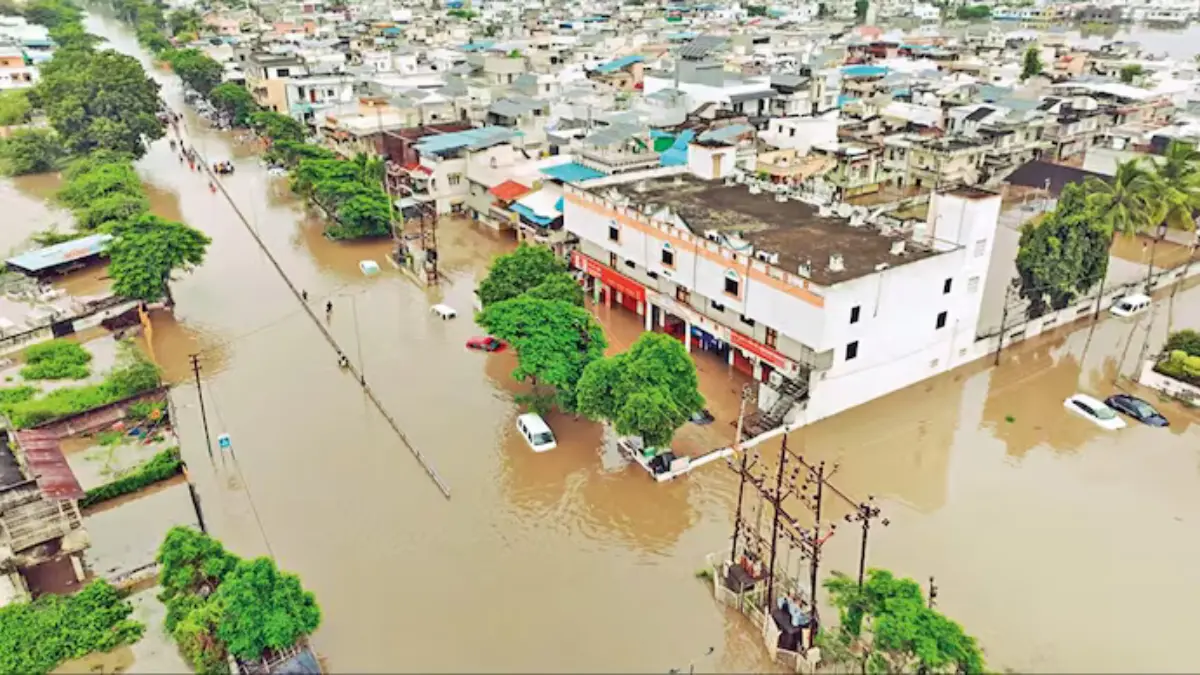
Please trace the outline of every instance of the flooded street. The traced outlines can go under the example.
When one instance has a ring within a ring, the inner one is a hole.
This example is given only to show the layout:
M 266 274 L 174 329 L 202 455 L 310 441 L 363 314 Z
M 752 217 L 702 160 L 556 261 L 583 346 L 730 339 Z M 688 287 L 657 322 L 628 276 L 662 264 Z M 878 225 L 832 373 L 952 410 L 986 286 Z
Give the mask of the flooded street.
M 227 204 L 160 141 L 139 164 L 157 214 L 186 221 L 213 237 L 206 264 L 174 285 L 178 318 L 157 317 L 149 346 L 173 383 L 189 382 L 188 353 L 201 353 L 211 434 L 230 433 L 244 482 L 230 461 L 209 464 L 194 386 L 177 391 L 184 454 L 201 494 L 210 530 L 244 557 L 271 553 L 318 595 L 325 619 L 313 642 L 335 672 L 434 671 L 666 671 L 672 668 L 732 671 L 769 670 L 760 641 L 741 617 L 721 610 L 694 575 L 707 554 L 727 547 L 737 486 L 734 474 L 715 463 L 676 483 L 656 484 L 637 469 L 617 470 L 601 451 L 601 427 L 556 414 L 548 419 L 560 441 L 556 451 L 535 455 L 515 433 L 513 357 L 467 352 L 462 342 L 479 331 L 471 321 L 472 291 L 493 256 L 514 246 L 509 239 L 463 221 L 444 220 L 438 231 L 445 283 L 423 291 L 384 263 L 380 276 L 363 277 L 359 260 L 384 261 L 388 242 L 348 245 L 327 241 L 316 221 L 228 134 L 204 132 L 189 118 L 195 146 L 212 160 L 234 157 L 237 170 L 224 185 L 288 274 L 316 305 L 333 299 L 332 332 L 410 439 L 450 485 L 454 497 L 446 501 L 350 376 Z M 791 446 L 810 459 L 840 462 L 832 482 L 856 499 L 876 494 L 892 524 L 873 531 L 868 562 L 923 581 L 936 576 L 940 607 L 980 639 L 993 667 L 1023 670 L 1196 671 L 1200 658 L 1177 646 L 1191 638 L 1187 609 L 1200 603 L 1200 537 L 1200 415 L 1163 403 L 1170 430 L 1138 426 L 1110 434 L 1066 414 L 1061 401 L 1076 390 L 1107 397 L 1118 371 L 1132 375 L 1150 324 L 1149 350 L 1158 349 L 1168 328 L 1200 327 L 1200 291 L 1193 288 L 1135 324 L 1104 320 L 1091 332 L 1084 323 L 1006 349 L 999 369 L 987 359 L 792 434 Z M 680 431 L 679 449 L 694 453 L 730 442 L 742 380 L 716 359 L 697 355 L 703 387 L 717 422 Z M 45 203 L 53 176 L 0 183 L 0 205 L 19 216 L 0 242 L 13 247 L 56 217 Z M 857 570 L 858 531 L 845 528 L 825 546 L 826 569 Z M 615 350 L 635 340 L 641 320 L 619 309 L 600 309 Z M 92 16 L 87 29 L 144 58 L 130 33 L 117 23 Z M 435 301 L 458 308 L 461 318 L 443 323 L 427 313 Z M 178 81 L 159 73 L 167 100 L 182 110 Z M 848 506 L 830 498 L 826 505 L 839 519 Z

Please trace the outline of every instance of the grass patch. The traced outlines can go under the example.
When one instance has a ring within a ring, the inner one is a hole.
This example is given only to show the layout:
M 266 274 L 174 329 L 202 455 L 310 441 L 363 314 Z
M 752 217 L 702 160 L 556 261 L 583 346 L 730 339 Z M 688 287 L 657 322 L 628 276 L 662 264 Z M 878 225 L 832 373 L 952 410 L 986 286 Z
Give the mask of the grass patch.
M 45 595 L 30 603 L 16 603 L 0 608 L 0 673 L 45 674 L 67 661 L 83 657 L 94 652 L 106 652 L 123 645 L 135 642 L 142 636 L 145 626 L 130 617 L 133 609 L 107 581 L 99 580 L 87 585 L 79 593 L 69 596 Z
M 85 508 L 138 491 L 155 483 L 172 478 L 182 472 L 183 466 L 178 446 L 161 452 L 123 477 L 101 486 L 88 490 L 79 503 L 80 508 Z
M 47 342 L 36 344 L 25 350 L 24 360 L 26 365 L 20 371 L 22 377 L 29 380 L 47 380 L 80 379 L 88 377 L 90 373 L 89 364 L 93 357 L 84 347 L 73 341 L 61 339 L 55 339 Z
M 37 393 L 37 389 L 31 386 L 26 385 L 16 387 L 0 388 L 0 408 L 2 408 L 24 402 L 33 398 Z
M 117 367 L 107 375 L 103 382 L 92 385 L 60 388 L 40 397 L 30 395 L 10 393 L 9 401 L 0 396 L 0 412 L 6 415 L 14 428 L 23 429 L 100 407 L 155 389 L 161 382 L 160 373 L 157 367 L 142 355 L 131 342 L 123 342 L 121 346 Z M 17 392 L 24 388 L 16 388 L 0 391 Z

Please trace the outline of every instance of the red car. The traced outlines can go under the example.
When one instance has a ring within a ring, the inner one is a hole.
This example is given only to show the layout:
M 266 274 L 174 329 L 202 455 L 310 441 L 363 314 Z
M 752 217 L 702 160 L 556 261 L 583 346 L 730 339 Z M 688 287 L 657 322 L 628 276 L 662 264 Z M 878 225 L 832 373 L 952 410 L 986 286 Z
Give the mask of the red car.
M 466 347 L 470 349 L 479 350 L 490 352 L 496 352 L 501 351 L 507 347 L 506 342 L 491 336 L 471 337 L 466 343 Z

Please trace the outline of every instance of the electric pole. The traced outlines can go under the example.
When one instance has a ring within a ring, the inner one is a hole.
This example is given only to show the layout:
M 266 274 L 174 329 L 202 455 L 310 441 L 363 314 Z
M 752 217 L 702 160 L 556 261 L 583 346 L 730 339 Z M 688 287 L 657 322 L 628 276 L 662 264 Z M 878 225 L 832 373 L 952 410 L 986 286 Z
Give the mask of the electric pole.
M 862 587 L 865 574 L 865 565 L 871 522 L 879 518 L 881 514 L 880 509 L 874 504 L 874 496 L 869 496 L 867 501 L 859 504 L 854 514 L 845 516 L 845 520 L 850 523 L 857 522 L 861 524 L 862 530 L 858 579 L 858 586 Z M 891 524 L 887 518 L 883 518 L 880 522 L 884 526 Z
M 935 583 L 935 578 L 932 576 L 929 577 L 929 587 L 928 608 L 932 610 L 935 606 L 936 599 L 938 595 L 938 589 Z
M 207 450 L 211 462 L 213 459 L 213 453 L 211 439 L 204 400 L 200 377 L 200 370 L 199 353 L 189 355 L 194 375 L 198 396 L 200 409 L 205 435 Z

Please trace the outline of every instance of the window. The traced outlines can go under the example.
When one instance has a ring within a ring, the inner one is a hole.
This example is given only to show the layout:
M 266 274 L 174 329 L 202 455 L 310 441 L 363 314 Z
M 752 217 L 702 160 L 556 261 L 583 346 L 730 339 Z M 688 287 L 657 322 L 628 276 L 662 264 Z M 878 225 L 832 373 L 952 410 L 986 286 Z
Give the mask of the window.
M 975 276 L 968 279 L 968 292 L 973 293 L 977 292 L 979 284 L 980 278 L 981 277 Z
M 619 227 L 615 223 L 610 223 L 608 230 L 608 237 L 609 241 L 616 242 L 620 241 L 619 231 Z
M 942 310 L 937 316 L 936 325 L 936 329 L 940 329 L 944 328 L 947 322 L 948 312 Z
M 626 267 L 631 268 L 629 269 L 634 269 L 636 268 L 636 264 L 631 260 L 626 260 L 624 263 Z
M 953 279 L 949 278 L 944 281 L 943 288 L 943 294 L 950 294 L 952 287 L 952 280 Z
M 851 310 L 849 323 L 854 324 L 859 321 L 861 308 L 860 306 L 854 306 Z
M 674 254 L 673 250 L 669 244 L 664 244 L 661 253 L 661 263 L 667 267 L 674 267 Z
M 450 186 L 456 186 L 462 183 L 462 174 L 456 173 L 452 173 L 448 175 L 448 182 Z
M 987 239 L 980 239 L 975 242 L 974 253 L 974 257 L 979 257 L 983 256 L 986 251 Z
M 646 273 L 647 276 L 652 279 L 657 279 L 659 275 L 655 272 L 651 270 L 647 270 Z
M 618 263 L 618 256 L 614 253 L 609 253 L 609 266 L 615 268 Z
M 740 315 L 740 320 L 745 324 L 749 326 L 755 326 L 755 320 L 751 319 L 744 315 Z
M 722 312 L 726 311 L 725 310 L 725 306 L 717 301 L 714 300 L 710 302 L 712 309 Z
M 764 344 L 771 348 L 776 348 L 778 333 L 774 328 L 767 327 L 765 331 Z
M 687 288 L 677 285 L 676 288 L 675 299 L 679 302 L 686 305 L 690 303 L 690 293 Z
M 852 360 L 856 358 L 858 353 L 859 341 L 855 341 L 850 343 L 846 347 L 846 352 L 845 360 L 847 361 Z
M 739 297 L 740 283 L 740 279 L 736 272 L 728 271 L 726 274 L 724 282 L 724 290 L 726 294 L 736 297 Z

